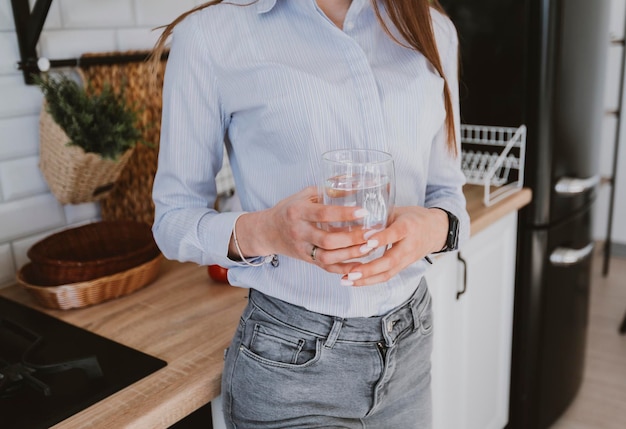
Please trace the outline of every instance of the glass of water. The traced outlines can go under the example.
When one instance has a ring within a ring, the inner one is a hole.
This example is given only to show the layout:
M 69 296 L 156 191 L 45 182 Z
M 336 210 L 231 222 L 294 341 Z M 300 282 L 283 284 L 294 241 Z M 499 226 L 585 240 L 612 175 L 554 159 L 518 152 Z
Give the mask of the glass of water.
M 389 153 L 375 150 L 363 149 L 342 149 L 323 153 L 322 158 L 322 178 L 321 189 L 324 204 L 346 206 L 366 209 L 368 213 L 365 217 L 354 221 L 344 222 L 331 222 L 324 225 L 325 229 L 332 231 L 352 231 L 356 229 L 377 231 L 385 228 L 394 203 L 395 195 L 395 178 L 393 158 Z M 358 258 L 362 262 L 381 257 L 385 249 L 381 248 L 364 258 Z

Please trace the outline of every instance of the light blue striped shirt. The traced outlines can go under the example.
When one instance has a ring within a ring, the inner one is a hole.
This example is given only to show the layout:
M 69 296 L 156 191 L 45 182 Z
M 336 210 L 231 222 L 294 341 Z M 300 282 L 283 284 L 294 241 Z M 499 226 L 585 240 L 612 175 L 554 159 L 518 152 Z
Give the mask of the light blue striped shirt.
M 229 241 L 238 212 L 218 213 L 213 210 L 216 194 L 215 176 L 221 168 L 226 146 L 242 208 L 247 212 L 265 209 L 308 186 L 316 185 L 322 152 L 347 147 L 372 148 L 390 152 L 395 160 L 398 206 L 414 205 L 443 208 L 459 216 L 462 239 L 468 236 L 469 224 L 462 188 L 465 178 L 460 168 L 460 157 L 454 158 L 446 148 L 443 80 L 421 54 L 397 44 L 383 31 L 368 0 L 353 0 L 341 31 L 321 11 L 314 0 L 261 0 L 248 6 L 222 4 L 194 13 L 175 28 L 165 77 L 161 137 L 158 170 L 154 181 L 155 223 L 153 229 L 157 243 L 167 258 L 206 264 L 219 264 L 229 269 L 229 281 L 234 285 L 252 288 L 316 312 L 343 317 L 380 315 L 404 302 L 415 289 L 428 266 L 424 261 L 416 262 L 386 283 L 365 287 L 341 287 L 339 275 L 326 272 L 313 264 L 279 255 L 280 266 L 243 267 L 227 257 Z M 458 131 L 457 37 L 451 21 L 433 11 L 433 25 L 445 73 L 452 91 Z

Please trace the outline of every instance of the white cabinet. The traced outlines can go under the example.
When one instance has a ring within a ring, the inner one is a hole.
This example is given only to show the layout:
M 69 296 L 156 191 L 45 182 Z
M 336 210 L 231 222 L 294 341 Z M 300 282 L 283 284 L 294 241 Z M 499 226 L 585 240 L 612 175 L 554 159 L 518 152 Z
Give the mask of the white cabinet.
M 426 277 L 433 299 L 434 323 L 434 341 L 432 378 L 434 429 L 501 429 L 508 423 L 508 409 L 515 272 L 517 213 L 513 212 L 501 219 L 486 229 L 473 236 L 460 252 L 439 257 Z

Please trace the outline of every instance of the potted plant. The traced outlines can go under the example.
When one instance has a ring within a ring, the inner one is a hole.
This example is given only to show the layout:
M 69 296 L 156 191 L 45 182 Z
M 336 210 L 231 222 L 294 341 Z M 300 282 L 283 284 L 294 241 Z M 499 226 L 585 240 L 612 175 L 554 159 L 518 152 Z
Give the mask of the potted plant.
M 122 170 L 128 161 L 136 144 L 141 140 L 142 132 L 137 126 L 137 111 L 126 103 L 123 90 L 117 91 L 107 85 L 98 93 L 90 87 L 81 85 L 67 75 L 59 75 L 54 77 L 35 78 L 44 95 L 44 101 L 40 117 L 40 169 L 53 194 L 63 204 L 74 204 L 98 200 L 105 196 L 113 187 Z

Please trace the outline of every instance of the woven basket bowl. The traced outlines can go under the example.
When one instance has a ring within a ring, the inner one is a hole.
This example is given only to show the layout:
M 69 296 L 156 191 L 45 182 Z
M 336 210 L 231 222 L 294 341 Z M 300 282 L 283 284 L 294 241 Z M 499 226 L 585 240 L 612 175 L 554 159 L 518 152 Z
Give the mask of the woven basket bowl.
M 41 279 L 38 278 L 32 263 L 27 264 L 21 268 L 17 275 L 17 279 L 20 285 L 29 292 L 40 305 L 48 308 L 65 310 L 93 305 L 130 294 L 150 284 L 158 277 L 163 256 L 159 255 L 151 260 L 125 271 L 88 281 L 55 286 L 42 285 Z
M 91 280 L 121 272 L 142 264 L 155 258 L 160 252 L 153 238 L 150 226 L 144 222 L 126 221 L 101 221 L 68 229 L 49 236 L 31 246 L 26 254 L 32 263 L 32 271 L 39 285 L 54 286 Z

